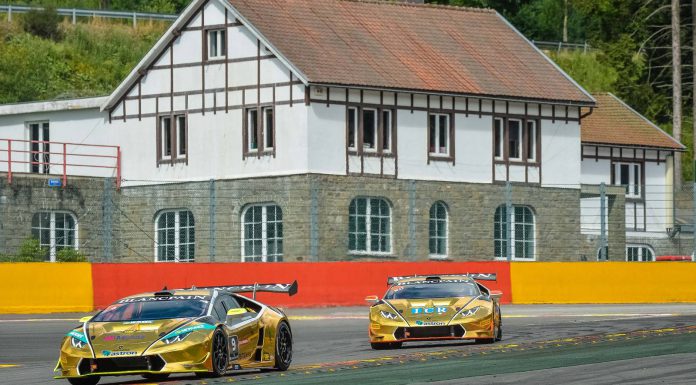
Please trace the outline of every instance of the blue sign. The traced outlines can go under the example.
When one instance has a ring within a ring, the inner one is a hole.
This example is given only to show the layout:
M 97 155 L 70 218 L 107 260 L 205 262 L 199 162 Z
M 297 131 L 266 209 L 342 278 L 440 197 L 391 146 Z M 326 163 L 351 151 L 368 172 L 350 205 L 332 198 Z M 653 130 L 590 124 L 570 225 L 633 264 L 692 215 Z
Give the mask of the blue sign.
M 55 178 L 52 178 L 48 179 L 48 186 L 51 187 L 60 187 L 62 184 L 60 179 Z

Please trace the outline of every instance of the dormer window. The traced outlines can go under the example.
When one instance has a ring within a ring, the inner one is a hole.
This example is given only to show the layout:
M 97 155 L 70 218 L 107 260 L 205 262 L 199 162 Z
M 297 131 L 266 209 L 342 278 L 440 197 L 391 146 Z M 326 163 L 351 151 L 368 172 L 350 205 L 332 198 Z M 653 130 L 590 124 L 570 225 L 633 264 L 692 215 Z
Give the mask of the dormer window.
M 209 30 L 207 33 L 207 37 L 208 53 L 207 58 L 208 60 L 224 58 L 226 55 L 226 31 L 223 29 L 218 29 L 216 30 Z

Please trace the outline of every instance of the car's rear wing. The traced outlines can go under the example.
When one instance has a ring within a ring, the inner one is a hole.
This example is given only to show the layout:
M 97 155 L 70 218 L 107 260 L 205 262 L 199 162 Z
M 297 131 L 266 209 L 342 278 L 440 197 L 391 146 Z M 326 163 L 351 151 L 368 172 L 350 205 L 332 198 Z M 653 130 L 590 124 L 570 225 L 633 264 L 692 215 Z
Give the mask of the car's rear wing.
M 442 279 L 463 279 L 467 278 L 476 280 L 487 281 L 496 281 L 497 277 L 496 273 L 467 273 L 465 274 L 440 274 L 418 275 L 407 276 L 393 277 L 389 277 L 387 283 L 388 285 L 392 285 L 397 283 L 402 280 L 416 278 L 421 278 L 426 281 L 438 281 Z
M 290 296 L 297 294 L 298 290 L 298 286 L 297 279 L 291 283 L 269 283 L 261 284 L 257 283 L 251 284 L 234 285 L 226 286 L 217 286 L 195 287 L 191 289 L 215 289 L 222 290 L 234 293 L 246 293 L 251 292 L 254 299 L 257 292 L 286 293 Z

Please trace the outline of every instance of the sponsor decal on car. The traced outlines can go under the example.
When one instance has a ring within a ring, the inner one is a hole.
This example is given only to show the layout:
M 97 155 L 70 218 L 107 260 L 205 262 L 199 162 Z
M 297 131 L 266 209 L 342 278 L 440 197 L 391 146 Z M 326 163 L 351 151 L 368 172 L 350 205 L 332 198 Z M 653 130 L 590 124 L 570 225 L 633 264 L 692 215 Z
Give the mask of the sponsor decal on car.
M 421 326 L 443 326 L 447 324 L 445 322 L 441 322 L 431 321 L 433 322 L 425 321 L 421 321 L 419 320 L 415 322 L 416 325 Z
M 175 337 L 179 335 L 190 333 L 197 330 L 211 330 L 215 329 L 215 325 L 205 324 L 197 324 L 199 325 L 195 325 L 182 328 L 176 330 L 171 332 L 164 337 L 162 338 L 165 339 Z
M 127 325 L 140 324 L 151 324 L 154 322 L 152 321 L 128 321 L 126 322 L 123 323 Z
M 431 307 L 427 308 L 423 307 L 414 307 L 412 308 L 411 309 L 411 313 L 415 315 L 424 314 L 443 314 L 447 312 L 447 307 Z
M 105 357 L 114 357 L 129 356 L 133 356 L 137 355 L 137 352 L 133 351 L 115 351 L 103 350 L 102 353 Z
M 238 338 L 235 334 L 235 336 L 231 336 L 229 337 L 230 353 L 230 360 L 234 360 L 238 358 L 239 356 L 239 343 Z
M 107 335 L 102 339 L 105 341 L 117 341 L 136 340 L 142 340 L 146 337 L 142 335 Z
M 72 337 L 76 339 L 85 343 L 89 342 L 88 341 L 84 333 L 82 333 L 74 330 L 67 333 L 67 336 Z
M 143 297 L 129 298 L 123 299 L 117 302 L 118 304 L 129 303 L 146 302 L 165 301 L 188 300 L 209 300 L 210 298 L 209 296 L 197 295 L 180 295 L 178 296 L 153 296 Z

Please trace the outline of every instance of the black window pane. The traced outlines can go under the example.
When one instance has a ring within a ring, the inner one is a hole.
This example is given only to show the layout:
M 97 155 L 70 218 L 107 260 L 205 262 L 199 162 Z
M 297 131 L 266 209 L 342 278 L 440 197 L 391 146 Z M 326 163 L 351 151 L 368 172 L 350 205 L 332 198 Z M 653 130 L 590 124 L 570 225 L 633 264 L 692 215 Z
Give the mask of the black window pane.
M 376 125 L 376 111 L 372 110 L 363 110 L 363 144 L 364 148 L 369 149 L 375 149 L 376 147 L 375 129 Z

